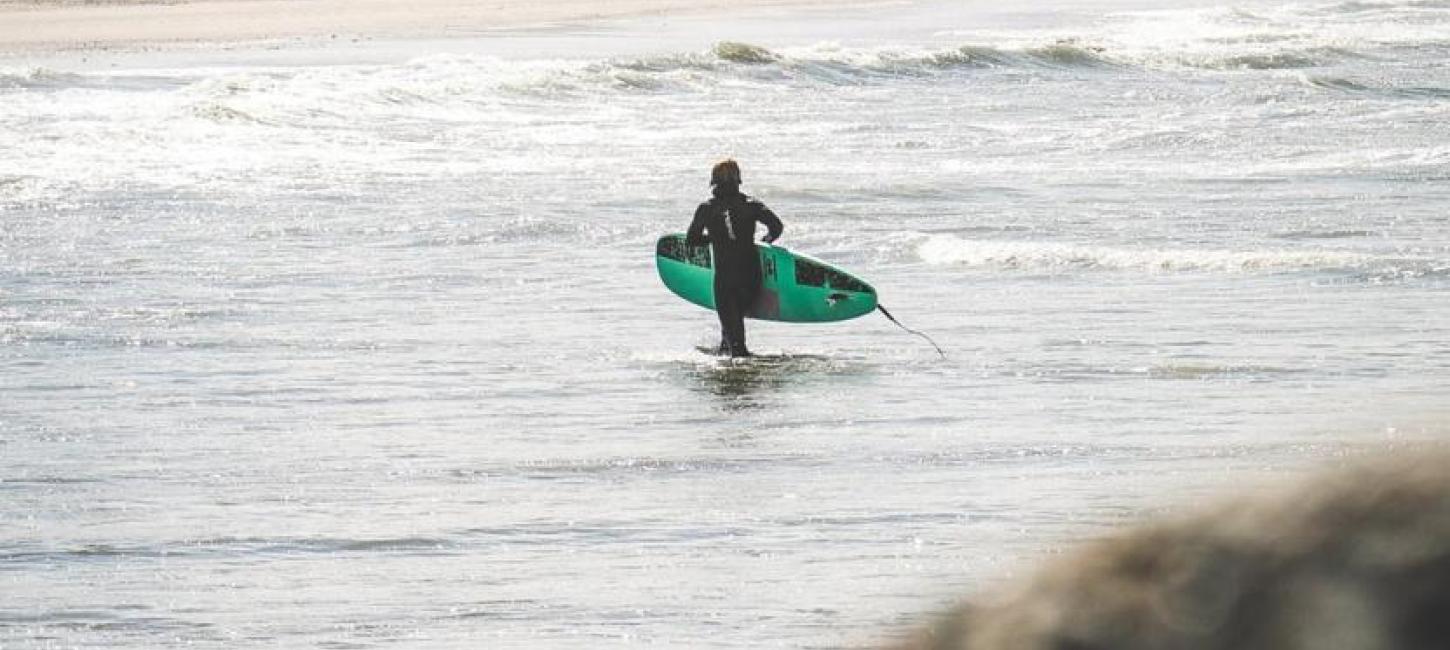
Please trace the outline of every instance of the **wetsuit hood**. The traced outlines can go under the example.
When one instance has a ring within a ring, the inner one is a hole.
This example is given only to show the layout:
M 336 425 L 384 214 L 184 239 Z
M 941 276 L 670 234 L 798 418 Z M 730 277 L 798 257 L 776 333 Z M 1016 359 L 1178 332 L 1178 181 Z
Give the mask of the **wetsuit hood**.
M 713 196 L 718 199 L 734 198 L 742 195 L 737 184 L 722 183 L 712 186 L 712 192 Z

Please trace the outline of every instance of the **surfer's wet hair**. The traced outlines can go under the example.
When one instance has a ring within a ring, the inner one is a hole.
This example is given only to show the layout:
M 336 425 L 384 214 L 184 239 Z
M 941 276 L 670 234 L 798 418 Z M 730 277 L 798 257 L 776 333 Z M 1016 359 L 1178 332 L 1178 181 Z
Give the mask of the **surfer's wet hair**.
M 741 183 L 741 173 L 738 163 L 732 159 L 726 159 L 714 165 L 711 175 L 711 186 L 715 187 L 726 186 L 738 187 Z

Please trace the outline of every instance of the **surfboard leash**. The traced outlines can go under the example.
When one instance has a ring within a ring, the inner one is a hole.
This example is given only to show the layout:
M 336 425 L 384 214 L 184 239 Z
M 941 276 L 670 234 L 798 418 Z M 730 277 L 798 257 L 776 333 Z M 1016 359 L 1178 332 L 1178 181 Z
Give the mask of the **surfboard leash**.
M 916 335 L 928 341 L 936 350 L 943 359 L 947 358 L 943 350 L 927 335 L 919 331 L 908 328 L 901 323 L 882 305 L 878 303 L 877 308 L 888 319 L 906 332 Z

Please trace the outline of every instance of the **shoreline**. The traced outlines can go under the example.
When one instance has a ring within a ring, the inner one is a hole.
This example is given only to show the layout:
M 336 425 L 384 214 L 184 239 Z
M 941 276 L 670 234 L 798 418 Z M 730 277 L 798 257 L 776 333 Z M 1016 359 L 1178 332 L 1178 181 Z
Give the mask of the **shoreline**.
M 168 50 L 207 45 L 240 46 L 288 41 L 332 42 L 345 40 L 477 37 L 494 31 L 553 27 L 626 18 L 696 16 L 755 9 L 859 8 L 873 3 L 860 0 L 627 0 L 553 0 L 547 3 L 503 0 L 482 3 L 459 0 L 415 0 L 404 5 L 388 0 L 184 0 L 180 2 L 129 0 L 100 4 L 58 1 L 22 2 L 0 0 L 0 58 L 108 52 Z

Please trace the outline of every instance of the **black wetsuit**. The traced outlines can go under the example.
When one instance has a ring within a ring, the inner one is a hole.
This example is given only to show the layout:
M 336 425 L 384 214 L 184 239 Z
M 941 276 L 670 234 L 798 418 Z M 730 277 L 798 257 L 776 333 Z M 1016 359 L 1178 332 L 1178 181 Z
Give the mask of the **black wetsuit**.
M 782 234 L 783 226 L 779 218 L 762 203 L 741 193 L 735 187 L 715 186 L 714 198 L 698 206 L 687 234 L 687 243 L 694 245 L 711 244 L 714 255 L 714 286 L 716 309 L 722 328 L 721 352 L 733 356 L 749 355 L 745 340 L 744 317 L 758 295 L 762 279 L 760 260 L 755 248 L 754 236 L 756 223 L 764 224 L 769 230 L 763 241 L 772 242 Z

